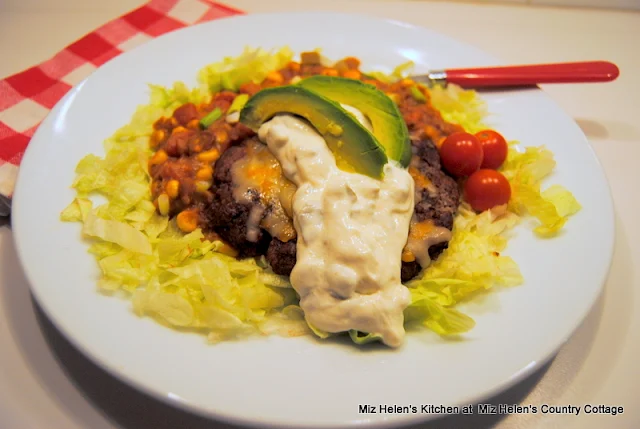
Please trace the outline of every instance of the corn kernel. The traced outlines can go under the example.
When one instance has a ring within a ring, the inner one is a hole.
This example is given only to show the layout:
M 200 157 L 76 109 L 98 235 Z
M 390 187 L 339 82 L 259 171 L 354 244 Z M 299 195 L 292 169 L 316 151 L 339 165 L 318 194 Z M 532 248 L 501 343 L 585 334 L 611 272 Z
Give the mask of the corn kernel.
M 333 67 L 339 72 L 344 72 L 350 68 L 347 63 L 343 60 L 336 62 Z
M 423 129 L 426 135 L 430 137 L 432 136 L 436 136 L 438 133 L 438 131 L 434 126 L 430 125 L 426 125 Z
M 226 131 L 222 129 L 220 129 L 215 131 L 214 135 L 216 142 L 223 144 L 227 142 L 228 140 L 228 135 Z
M 344 131 L 343 127 L 335 123 L 330 123 L 327 127 L 327 131 L 332 135 L 336 137 L 338 137 L 342 135 Z
M 166 136 L 166 132 L 163 130 L 154 130 L 152 134 L 150 139 L 151 147 L 156 147 L 159 143 L 163 141 Z
M 165 190 L 167 194 L 171 199 L 175 199 L 178 195 L 179 194 L 180 184 L 178 180 L 173 179 L 168 181 L 165 186 Z
M 224 243 L 218 250 L 218 252 L 232 257 L 237 257 L 238 253 L 238 251 L 228 244 Z
M 198 119 L 194 119 L 190 121 L 189 121 L 187 125 L 187 128 L 190 129 L 197 129 L 199 126 L 199 121 Z
M 212 182 L 210 181 L 200 180 L 196 182 L 196 191 L 200 193 L 204 193 L 204 192 L 208 191 L 212 184 Z
M 149 165 L 156 165 L 160 164 L 164 162 L 168 159 L 168 155 L 167 154 L 164 150 L 160 149 L 151 157 L 149 161 Z
M 166 193 L 162 193 L 157 199 L 158 207 L 158 209 L 161 215 L 165 216 L 169 214 L 170 208 L 170 204 L 168 195 Z
M 180 212 L 177 216 L 176 220 L 178 228 L 184 232 L 189 233 L 193 231 L 197 228 L 197 215 L 195 211 L 191 210 L 187 210 Z
M 220 154 L 218 150 L 216 149 L 212 149 L 207 151 L 199 153 L 197 156 L 198 160 L 209 163 L 216 161 L 219 158 Z
M 399 104 L 401 100 L 399 94 L 395 93 L 387 93 L 388 96 L 394 103 Z
M 360 65 L 360 60 L 354 57 L 348 57 L 343 60 L 347 65 L 350 69 L 357 69 Z
M 361 75 L 361 73 L 357 70 L 353 70 L 349 69 L 342 73 L 343 77 L 353 79 L 360 79 Z
M 213 175 L 213 171 L 212 167 L 208 166 L 206 166 L 197 171 L 196 176 L 197 180 L 207 181 L 211 180 Z
M 338 76 L 338 71 L 330 68 L 328 69 L 323 70 L 321 74 L 327 76 Z
M 267 75 L 267 79 L 273 82 L 278 83 L 283 83 L 284 79 L 281 73 L 277 71 L 272 71 Z
M 177 126 L 172 130 L 172 134 L 182 133 L 183 132 L 187 131 L 187 129 L 185 127 L 181 126 Z
M 298 72 L 300 69 L 300 64 L 296 62 L 290 62 L 288 65 L 289 69 L 293 71 L 294 72 Z

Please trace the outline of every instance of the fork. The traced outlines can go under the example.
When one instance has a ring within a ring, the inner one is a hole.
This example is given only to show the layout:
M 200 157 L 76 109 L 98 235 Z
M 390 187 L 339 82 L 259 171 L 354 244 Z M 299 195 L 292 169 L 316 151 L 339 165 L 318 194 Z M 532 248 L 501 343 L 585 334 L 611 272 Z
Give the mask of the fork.
M 573 62 L 527 65 L 498 66 L 471 68 L 457 68 L 437 70 L 433 70 L 423 75 L 410 76 L 411 80 L 430 86 L 437 85 L 456 84 L 465 88 L 514 87 L 531 86 L 539 84 L 568 83 L 586 83 L 609 82 L 615 80 L 619 75 L 619 69 L 615 64 L 605 61 L 589 61 L 585 62 Z

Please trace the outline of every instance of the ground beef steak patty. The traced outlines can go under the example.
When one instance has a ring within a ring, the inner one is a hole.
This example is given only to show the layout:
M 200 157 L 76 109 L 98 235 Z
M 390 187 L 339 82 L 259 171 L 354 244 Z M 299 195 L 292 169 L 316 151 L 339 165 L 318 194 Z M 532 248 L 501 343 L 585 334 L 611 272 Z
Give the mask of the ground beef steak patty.
M 228 148 L 215 165 L 213 202 L 208 208 L 205 215 L 209 226 L 238 251 L 240 257 L 265 255 L 275 273 L 288 276 L 296 263 L 296 242 L 295 238 L 285 242 L 271 236 L 266 230 L 260 229 L 254 241 L 248 239 L 248 223 L 253 209 L 264 215 L 270 209 L 264 205 L 257 191 L 254 191 L 250 202 L 238 202 L 234 196 L 234 186 L 231 168 L 249 154 L 247 148 L 251 144 L 255 144 L 255 137 Z M 414 136 L 411 141 L 415 152 L 409 169 L 416 182 L 416 192 L 414 218 L 417 222 L 432 221 L 435 226 L 451 229 L 453 225 L 453 219 L 459 204 L 460 194 L 456 181 L 441 170 L 438 150 L 430 139 L 423 135 Z M 402 281 L 408 281 L 420 272 L 421 268 L 417 261 L 402 263 Z M 429 254 L 433 260 L 447 247 L 447 242 L 430 246 Z
M 283 242 L 276 238 L 273 238 L 268 248 L 266 255 L 267 260 L 276 274 L 285 275 L 289 275 L 291 272 L 296 262 L 296 240 L 294 239 L 287 242 Z
M 443 227 L 451 230 L 453 226 L 453 220 L 460 202 L 460 190 L 454 179 L 442 171 L 438 150 L 431 140 L 425 136 L 420 137 L 412 137 L 412 143 L 415 154 L 411 163 L 410 170 L 416 182 L 416 190 L 414 216 L 417 221 L 432 221 L 435 226 Z M 420 272 L 421 268 L 417 261 L 403 262 L 401 276 L 403 281 L 407 281 L 414 277 Z M 447 246 L 446 242 L 430 246 L 428 255 L 433 259 L 437 258 Z M 420 186 L 425 182 L 431 186 Z
M 247 154 L 247 143 L 250 139 L 242 143 L 228 148 L 217 161 L 214 168 L 214 181 L 213 185 L 214 193 L 213 202 L 203 211 L 208 227 L 216 232 L 225 240 L 238 251 L 238 258 L 251 257 L 265 254 L 272 236 L 260 229 L 253 241 L 248 239 L 248 226 L 252 210 L 259 210 L 262 214 L 266 209 L 260 199 L 260 195 L 255 191 L 248 202 L 238 202 L 234 195 L 234 185 L 232 175 L 232 168 L 234 164 L 244 158 Z

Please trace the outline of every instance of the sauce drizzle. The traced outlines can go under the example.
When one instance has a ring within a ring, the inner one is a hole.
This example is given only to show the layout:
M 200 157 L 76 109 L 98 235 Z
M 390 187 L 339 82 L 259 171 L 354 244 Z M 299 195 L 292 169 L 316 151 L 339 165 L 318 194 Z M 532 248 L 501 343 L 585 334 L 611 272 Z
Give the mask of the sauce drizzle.
M 392 347 L 399 347 L 404 341 L 404 310 L 411 301 L 410 292 L 401 282 L 401 255 L 406 242 L 414 208 L 414 181 L 408 171 L 390 163 L 385 166 L 383 180 L 377 180 L 363 175 L 346 172 L 337 168 L 334 156 L 321 136 L 306 122 L 290 115 L 278 115 L 260 127 L 259 137 L 279 161 L 285 176 L 298 187 L 293 197 L 293 221 L 297 233 L 297 260 L 290 277 L 293 286 L 300 296 L 300 304 L 308 323 L 318 329 L 333 333 L 355 330 L 380 335 L 384 343 Z

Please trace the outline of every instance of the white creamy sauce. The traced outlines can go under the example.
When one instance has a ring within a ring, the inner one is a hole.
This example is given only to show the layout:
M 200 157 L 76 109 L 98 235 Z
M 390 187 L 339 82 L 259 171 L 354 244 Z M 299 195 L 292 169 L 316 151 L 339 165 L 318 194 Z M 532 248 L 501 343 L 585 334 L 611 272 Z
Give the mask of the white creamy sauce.
M 340 106 L 347 111 L 353 115 L 361 124 L 371 132 L 373 132 L 373 128 L 371 123 L 367 117 L 359 110 L 354 108 L 354 107 L 344 104 L 340 103 Z
M 240 114 L 240 113 L 241 112 L 237 111 L 227 115 L 225 119 L 227 123 L 232 124 L 239 122 Z
M 334 156 L 321 136 L 307 122 L 290 115 L 278 115 L 260 127 L 259 136 L 281 164 L 285 177 L 298 186 L 293 197 L 293 221 L 297 236 L 297 262 L 291 274 L 291 283 L 300 296 L 300 303 L 308 323 L 321 330 L 334 333 L 353 330 L 380 335 L 385 344 L 396 348 L 402 344 L 405 335 L 403 312 L 410 302 L 410 292 L 401 282 L 401 255 L 406 243 L 414 208 L 414 180 L 406 170 L 390 163 L 385 166 L 383 180 L 377 180 L 363 175 L 345 172 L 337 168 Z M 365 126 L 371 127 L 363 114 L 352 108 L 348 108 Z

